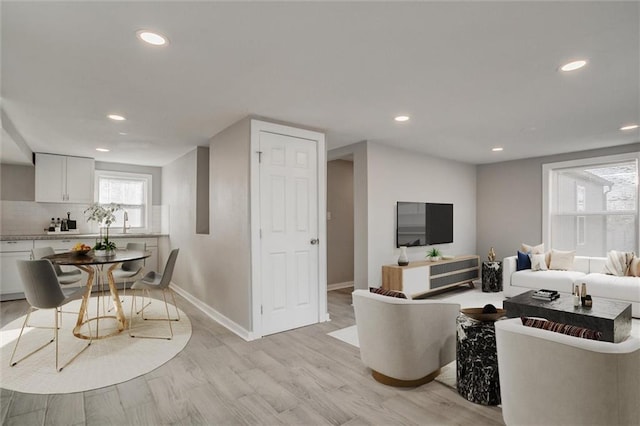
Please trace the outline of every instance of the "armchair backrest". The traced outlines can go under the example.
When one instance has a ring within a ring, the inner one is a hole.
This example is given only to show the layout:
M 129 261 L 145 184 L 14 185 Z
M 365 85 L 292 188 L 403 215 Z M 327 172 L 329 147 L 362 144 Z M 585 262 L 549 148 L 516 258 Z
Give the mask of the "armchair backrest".
M 455 359 L 456 319 L 461 305 L 434 300 L 415 300 L 395 298 L 371 293 L 366 290 L 356 290 L 352 294 L 360 347 L 361 359 L 365 365 L 388 376 L 403 380 L 409 380 L 426 375 L 449 363 Z
M 503 417 L 506 424 L 635 424 L 640 415 L 640 405 L 636 402 L 640 391 L 640 339 L 632 336 L 620 343 L 612 343 L 589 340 L 535 328 L 523 326 L 519 318 L 498 321 L 495 323 Z

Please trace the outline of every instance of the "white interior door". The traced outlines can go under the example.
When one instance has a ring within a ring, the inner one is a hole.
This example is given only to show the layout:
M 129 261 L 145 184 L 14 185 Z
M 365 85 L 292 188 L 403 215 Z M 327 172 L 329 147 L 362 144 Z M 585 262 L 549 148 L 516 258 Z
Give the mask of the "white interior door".
M 267 335 L 319 322 L 318 291 L 319 282 L 318 273 L 319 254 L 318 233 L 318 187 L 317 142 L 311 140 L 261 131 L 259 136 L 260 162 L 260 202 L 262 309 L 262 334 Z

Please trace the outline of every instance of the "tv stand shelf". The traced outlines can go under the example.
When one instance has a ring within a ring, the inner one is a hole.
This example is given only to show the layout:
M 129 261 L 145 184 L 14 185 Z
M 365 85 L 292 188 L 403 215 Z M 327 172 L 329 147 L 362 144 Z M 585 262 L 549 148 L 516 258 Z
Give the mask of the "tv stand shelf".
M 438 261 L 423 261 L 411 262 L 408 266 L 386 265 L 382 266 L 382 289 L 400 291 L 412 298 L 417 298 L 435 291 L 439 291 L 461 285 L 467 285 L 474 287 L 473 281 L 480 278 L 480 268 L 479 255 L 466 255 Z

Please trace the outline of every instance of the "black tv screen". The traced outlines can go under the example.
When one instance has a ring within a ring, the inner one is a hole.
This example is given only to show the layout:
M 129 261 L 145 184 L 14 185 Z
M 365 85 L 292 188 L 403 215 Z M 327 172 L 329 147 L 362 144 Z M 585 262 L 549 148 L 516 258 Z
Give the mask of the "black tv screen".
M 453 243 L 453 204 L 408 202 L 397 202 L 397 228 L 396 239 L 397 247 L 405 246 L 409 247 L 414 246 L 423 246 L 436 244 Z
M 406 246 L 423 246 L 427 245 L 426 234 L 426 204 L 413 202 L 397 202 L 397 247 Z
M 453 204 L 426 203 L 426 224 L 427 236 L 426 240 L 429 245 L 435 244 L 452 243 L 453 241 Z

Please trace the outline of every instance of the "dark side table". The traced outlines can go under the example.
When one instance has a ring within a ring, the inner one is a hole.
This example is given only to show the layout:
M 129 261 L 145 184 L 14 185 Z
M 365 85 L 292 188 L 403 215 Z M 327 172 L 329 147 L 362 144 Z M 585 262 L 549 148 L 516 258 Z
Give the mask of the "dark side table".
M 471 318 L 461 313 L 456 319 L 457 329 L 456 356 L 457 372 L 457 390 L 460 395 L 471 402 L 484 405 L 497 405 L 501 403 L 499 376 L 494 321 L 483 322 Z
M 484 261 L 482 265 L 482 292 L 498 292 L 503 290 L 502 281 L 502 272 L 503 270 L 501 261 Z

